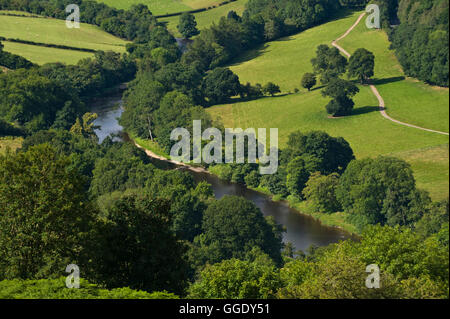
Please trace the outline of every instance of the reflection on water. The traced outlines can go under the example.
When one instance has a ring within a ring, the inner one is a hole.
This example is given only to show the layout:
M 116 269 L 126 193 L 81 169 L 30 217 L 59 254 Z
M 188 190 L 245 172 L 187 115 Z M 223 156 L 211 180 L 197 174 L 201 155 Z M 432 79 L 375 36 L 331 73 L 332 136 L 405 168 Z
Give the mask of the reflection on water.
M 226 195 L 234 195 L 241 196 L 255 203 L 260 209 L 265 216 L 273 216 L 277 223 L 284 225 L 288 231 L 284 233 L 284 241 L 292 243 L 296 249 L 305 250 L 312 245 L 323 246 L 349 238 L 349 234 L 337 228 L 327 227 L 323 226 L 320 222 L 289 207 L 287 203 L 283 202 L 275 202 L 271 200 L 269 196 L 260 193 L 249 189 L 244 186 L 224 181 L 213 175 L 204 173 L 191 172 L 196 181 L 206 181 L 211 184 L 216 198 L 219 199 Z
M 351 237 L 351 235 L 337 228 L 324 226 L 318 221 L 291 208 L 284 202 L 275 202 L 271 200 L 269 196 L 260 193 L 246 188 L 245 186 L 232 183 L 221 180 L 214 175 L 189 171 L 197 182 L 202 181 L 206 181 L 211 184 L 216 198 L 219 199 L 226 195 L 234 195 L 241 196 L 255 203 L 261 210 L 265 216 L 273 216 L 277 223 L 284 225 L 287 231 L 284 234 L 284 241 L 292 243 L 296 249 L 305 250 L 312 245 L 323 246 L 343 240 Z M 101 130 L 96 130 L 100 143 L 108 136 L 113 135 L 119 135 L 122 129 L 117 120 L 121 115 L 123 111 L 122 102 L 119 96 L 114 96 L 97 101 L 91 110 L 99 115 L 94 124 L 101 126 Z M 157 160 L 152 160 L 157 164 L 168 169 L 174 169 L 173 165 L 169 165 Z

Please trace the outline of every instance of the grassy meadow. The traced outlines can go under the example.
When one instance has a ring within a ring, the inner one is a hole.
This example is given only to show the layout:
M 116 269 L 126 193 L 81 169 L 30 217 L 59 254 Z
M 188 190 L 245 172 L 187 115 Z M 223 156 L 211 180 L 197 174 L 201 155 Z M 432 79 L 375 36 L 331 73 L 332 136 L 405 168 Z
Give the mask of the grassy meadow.
M 2 42 L 4 46 L 4 50 L 21 56 L 36 64 L 41 65 L 48 63 L 63 62 L 67 64 L 75 64 L 81 59 L 94 56 L 94 53 L 85 52 L 72 50 L 68 50 L 56 48 L 51 48 L 39 46 L 5 41 L 6 42 Z
M 237 1 L 218 7 L 214 9 L 202 12 L 196 13 L 193 15 L 196 17 L 197 25 L 197 29 L 201 30 L 208 27 L 213 23 L 218 21 L 222 16 L 227 16 L 228 12 L 233 10 L 237 12 L 238 14 L 242 14 L 245 9 L 245 6 L 248 0 L 237 0 Z M 181 36 L 177 30 L 177 26 L 179 22 L 179 16 L 173 16 L 175 17 L 162 18 L 158 20 L 167 23 L 168 30 L 172 32 L 176 36 Z
M 405 159 L 412 165 L 419 186 L 429 191 L 434 199 L 441 199 L 448 196 L 448 136 L 418 130 L 396 124 L 382 117 L 378 110 L 378 102 L 368 86 L 360 86 L 360 92 L 355 98 L 355 108 L 353 115 L 342 118 L 328 118 L 325 109 L 328 99 L 322 97 L 319 88 L 309 92 L 303 88 L 297 93 L 292 93 L 296 87 L 300 89 L 300 81 L 304 73 L 313 71 L 310 61 L 315 55 L 316 47 L 320 44 L 329 44 L 345 32 L 356 20 L 360 13 L 356 12 L 290 37 L 271 42 L 255 50 L 249 52 L 230 66 L 233 71 L 239 75 L 241 82 L 259 83 L 274 82 L 281 87 L 282 95 L 244 102 L 237 100 L 233 103 L 211 107 L 208 111 L 214 118 L 220 118 L 226 127 L 240 128 L 278 128 L 281 149 L 286 144 L 288 136 L 292 131 L 323 130 L 334 136 L 342 136 L 350 143 L 358 158 L 386 155 L 394 155 Z M 388 51 L 384 56 L 380 54 L 376 61 L 377 65 L 375 78 L 380 81 L 384 79 L 386 83 L 378 88 L 386 101 L 390 115 L 395 116 L 393 101 L 403 102 L 397 111 L 404 116 L 403 120 L 409 119 L 409 113 L 418 112 L 410 118 L 416 117 L 431 128 L 448 130 L 448 91 L 435 89 L 411 80 L 403 81 L 392 81 L 392 77 L 402 77 L 401 68 L 396 75 L 387 72 L 396 61 L 388 50 L 388 43 L 382 31 L 376 31 L 372 34 L 362 36 L 365 41 L 352 40 L 353 46 L 346 47 L 346 41 L 339 42 L 344 48 L 351 51 L 362 46 L 377 53 Z M 425 107 L 439 109 L 440 115 L 429 115 L 430 112 L 422 112 L 423 103 L 428 103 Z M 425 96 L 420 90 L 425 90 L 430 94 Z M 387 93 L 400 91 L 397 96 Z M 447 123 L 443 116 L 446 107 Z M 408 96 L 408 100 L 402 100 L 402 96 Z M 413 101 L 415 96 L 422 100 Z M 375 49 L 368 45 L 375 45 Z
M 185 11 L 207 7 L 217 4 L 225 0 L 96 0 L 99 2 L 103 2 L 109 6 L 114 7 L 120 9 L 127 9 L 136 4 L 142 4 L 147 5 L 151 12 L 155 15 L 161 15 Z
M 79 29 L 70 29 L 66 27 L 64 20 L 53 19 L 49 18 L 32 18 L 0 15 L 0 36 L 7 38 L 11 38 L 50 44 L 64 45 L 74 47 L 105 51 L 110 50 L 118 52 L 125 52 L 125 46 L 127 42 L 101 30 L 99 27 L 82 23 Z M 79 51 L 50 48 L 38 46 L 4 41 L 5 51 L 23 56 L 33 62 L 39 64 L 50 62 L 63 62 L 69 64 L 73 64 L 82 58 L 92 56 L 92 53 Z

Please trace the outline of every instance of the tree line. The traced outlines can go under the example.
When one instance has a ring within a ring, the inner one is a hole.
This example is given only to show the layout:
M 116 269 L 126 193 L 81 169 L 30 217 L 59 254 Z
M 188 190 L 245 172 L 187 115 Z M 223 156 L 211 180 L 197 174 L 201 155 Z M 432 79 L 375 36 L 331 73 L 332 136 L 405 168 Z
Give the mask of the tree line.
M 29 69 L 20 69 L 0 75 L 0 118 L 29 134 L 50 127 L 68 129 L 74 124 L 75 120 L 87 111 L 86 102 L 90 97 L 94 96 L 105 89 L 131 79 L 135 73 L 135 62 L 131 60 L 127 54 L 98 51 L 94 57 L 81 60 L 75 65 L 68 66 L 58 63 L 47 64 L 41 67 L 35 66 Z
M 364 230 L 359 241 L 349 240 L 321 248 L 311 247 L 307 252 L 297 251 L 291 245 L 282 243 L 283 228 L 271 218 L 264 218 L 261 212 L 252 202 L 240 197 L 226 196 L 220 200 L 214 199 L 210 186 L 206 182 L 195 183 L 191 174 L 181 171 L 165 171 L 151 163 L 145 153 L 130 143 L 114 142 L 109 138 L 99 145 L 94 134 L 85 135 L 72 131 L 50 129 L 25 138 L 22 149 L 0 156 L 0 246 L 0 295 L 4 298 L 27 297 L 79 298 L 78 289 L 65 289 L 63 279 L 65 267 L 72 262 L 80 267 L 82 277 L 80 293 L 85 291 L 88 298 L 265 298 L 448 298 L 448 201 L 435 209 L 437 213 L 427 214 L 414 231 L 407 227 L 371 226 Z M 381 269 L 381 289 L 365 288 L 366 264 L 377 263 Z M 370 181 L 374 180 L 368 174 L 369 163 L 354 161 L 348 167 L 353 172 L 343 181 L 344 188 L 355 173 Z M 306 149 L 314 148 L 315 142 L 308 135 L 297 134 L 290 138 L 290 144 L 296 143 Z M 349 194 L 357 200 L 362 200 L 360 184 L 373 190 L 370 184 L 357 182 Z M 289 154 L 298 162 L 308 155 Z M 403 186 L 408 178 L 391 177 Z M 380 178 L 392 183 L 388 176 L 377 174 Z M 368 198 L 366 204 L 378 201 Z M 387 199 L 386 208 L 393 208 Z M 396 170 L 390 166 L 385 172 Z

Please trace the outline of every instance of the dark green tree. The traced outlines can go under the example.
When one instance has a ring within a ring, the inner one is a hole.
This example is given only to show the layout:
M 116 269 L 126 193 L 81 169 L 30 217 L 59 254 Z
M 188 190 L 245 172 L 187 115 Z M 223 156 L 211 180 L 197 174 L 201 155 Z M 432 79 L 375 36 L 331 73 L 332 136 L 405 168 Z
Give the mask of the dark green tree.
M 308 91 L 311 91 L 311 88 L 315 86 L 317 84 L 316 77 L 314 73 L 305 73 L 302 79 L 301 84 L 304 88 L 308 89 Z
M 375 57 L 373 53 L 363 48 L 360 48 L 355 51 L 349 60 L 348 69 L 348 77 L 357 77 L 360 81 L 361 84 L 364 84 L 368 79 L 374 75 Z
M 354 84 L 352 82 L 337 78 L 330 81 L 327 87 L 322 91 L 322 95 L 327 97 L 331 97 L 333 99 L 326 106 L 327 113 L 333 116 L 342 116 L 349 115 L 354 107 L 354 103 L 351 98 L 359 92 L 359 88 Z
M 281 91 L 279 86 L 271 82 L 268 82 L 267 84 L 262 87 L 262 92 L 273 97 L 276 93 L 280 93 Z
M 314 131 L 306 133 L 297 131 L 290 134 L 288 140 L 287 149 L 283 150 L 282 155 L 287 164 L 292 159 L 296 157 L 301 156 L 304 161 L 309 172 L 319 171 L 323 174 L 327 175 L 334 172 L 341 173 L 345 170 L 350 161 L 354 159 L 353 151 L 348 142 L 341 137 L 332 137 L 326 133 L 321 131 Z
M 190 13 L 186 12 L 180 15 L 179 23 L 177 26 L 178 31 L 182 34 L 184 38 L 190 38 L 194 36 L 199 34 L 199 32 L 197 28 L 197 23 L 194 15 Z
M 346 58 L 342 55 L 338 49 L 334 47 L 330 47 L 326 45 L 319 45 L 316 52 L 316 57 L 311 60 L 315 73 L 319 75 L 322 84 L 328 84 L 332 80 L 337 78 L 341 75 L 345 73 L 347 66 L 348 62 Z
M 208 99 L 210 104 L 212 105 L 226 102 L 230 97 L 234 96 L 239 95 L 241 86 L 238 76 L 231 71 L 230 69 L 226 68 L 216 68 L 209 73 L 204 79 L 202 87 L 205 95 Z
M 37 279 L 62 276 L 68 264 L 79 264 L 86 240 L 96 214 L 92 206 L 87 199 L 82 176 L 75 169 L 69 169 L 70 161 L 67 157 L 58 155 L 52 147 L 44 145 L 30 147 L 27 152 L 21 152 L 15 155 L 9 154 L 0 157 L 0 279 L 11 279 L 15 278 L 30 279 Z
M 281 228 L 272 221 L 266 220 L 259 209 L 251 202 L 241 197 L 233 196 L 226 196 L 221 199 L 210 204 L 204 214 L 202 227 L 203 233 L 194 240 L 197 250 L 196 254 L 198 262 L 203 264 L 207 262 L 213 263 L 232 258 L 244 258 L 246 254 L 255 247 L 259 247 L 263 252 L 267 254 L 278 264 L 281 262 L 281 253 L 282 243 Z
M 181 294 L 184 288 L 188 266 L 183 258 L 185 247 L 176 237 L 171 230 L 170 202 L 166 200 L 153 199 L 146 196 L 125 196 L 115 201 L 102 222 L 97 228 L 96 240 L 92 248 L 94 257 L 90 265 L 89 277 L 109 288 L 129 287 L 133 289 L 142 290 L 150 292 L 164 290 Z

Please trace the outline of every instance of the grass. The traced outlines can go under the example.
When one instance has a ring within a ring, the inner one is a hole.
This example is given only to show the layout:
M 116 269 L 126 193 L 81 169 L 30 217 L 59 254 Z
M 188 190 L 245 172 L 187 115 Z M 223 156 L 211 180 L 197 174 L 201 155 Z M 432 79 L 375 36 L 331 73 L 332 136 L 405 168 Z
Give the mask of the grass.
M 227 15 L 229 11 L 233 10 L 237 12 L 238 14 L 242 14 L 245 8 L 245 6 L 248 0 L 238 0 L 225 5 L 224 5 L 214 9 L 202 12 L 196 13 L 194 15 L 196 18 L 197 24 L 197 28 L 200 30 L 207 28 L 215 22 L 218 22 L 221 17 Z M 162 18 L 158 20 L 167 23 L 167 29 L 171 32 L 176 36 L 181 36 L 177 30 L 177 26 L 179 22 L 179 16 L 173 16 L 175 17 Z
M 64 20 L 45 18 L 33 18 L 10 16 L 0 16 L 0 35 L 6 38 L 14 38 L 42 43 L 56 44 L 61 45 L 98 50 L 109 50 L 121 52 L 125 52 L 125 46 L 127 42 L 108 33 L 102 30 L 97 26 L 81 23 L 79 29 L 71 29 L 67 28 Z
M 14 151 L 22 146 L 23 138 L 21 137 L 0 137 L 0 155 L 2 155 L 6 153 L 7 149 L 9 149 L 12 151 Z
M 352 116 L 335 119 L 328 118 L 324 107 L 329 100 L 321 96 L 319 88 L 308 93 L 305 89 L 296 94 L 286 94 L 300 87 L 300 81 L 303 74 L 312 71 L 310 60 L 315 54 L 316 47 L 321 43 L 329 44 L 345 32 L 356 20 L 360 13 L 356 12 L 293 36 L 269 43 L 255 50 L 249 52 L 231 65 L 231 69 L 240 77 L 241 82 L 264 83 L 271 81 L 280 85 L 284 94 L 274 97 L 269 97 L 247 102 L 237 102 L 213 107 L 207 110 L 215 118 L 220 118 L 226 127 L 239 128 L 278 128 L 280 147 L 285 147 L 289 133 L 298 130 L 304 131 L 323 130 L 334 136 L 343 136 L 351 145 L 357 158 L 374 157 L 381 155 L 397 155 L 411 163 L 419 186 L 429 191 L 435 200 L 448 196 L 448 153 L 439 148 L 447 145 L 449 137 L 398 125 L 382 117 L 378 111 L 378 101 L 367 86 L 360 86 L 361 91 L 355 98 L 355 109 Z M 448 109 L 448 94 L 408 80 L 403 86 L 396 82 L 390 82 L 380 87 L 380 92 L 384 96 L 385 91 L 395 93 L 394 84 L 402 95 L 421 96 L 419 88 L 424 88 L 431 95 L 422 98 L 423 103 L 438 110 Z M 433 114 L 422 112 L 420 103 L 413 103 L 412 98 L 408 98 L 402 105 L 410 110 L 407 114 L 416 112 L 435 128 L 448 129 L 448 122 Z M 388 70 L 392 65 L 385 66 L 386 59 L 378 59 L 377 72 L 379 79 L 391 78 Z M 381 48 L 376 49 L 379 53 L 388 52 L 388 42 L 384 41 L 374 40 Z M 441 159 L 437 160 L 434 152 L 422 152 L 423 149 L 437 149 Z M 393 94 L 386 94 L 387 103 L 396 98 Z M 410 154 L 423 153 L 421 159 L 416 159 Z M 349 49 L 361 47 L 360 43 L 354 43 Z M 346 43 L 339 43 L 346 49 Z M 386 58 L 393 57 L 385 53 Z M 371 42 L 370 38 L 364 41 Z
M 147 5 L 151 12 L 155 15 L 161 15 L 185 11 L 207 7 L 223 2 L 223 0 L 97 0 L 98 2 L 102 2 L 112 7 L 120 9 L 127 9 L 136 4 L 142 4 Z
M 401 67 L 392 50 L 388 50 L 390 44 L 386 33 L 381 30 L 371 30 L 366 28 L 365 23 L 362 22 L 345 38 L 338 43 L 351 54 L 358 48 L 365 48 L 374 53 L 376 58 L 374 79 L 378 89 L 385 101 L 387 113 L 395 119 L 412 124 L 440 131 L 449 132 L 449 92 L 448 88 L 438 88 L 430 86 L 411 78 L 405 78 L 404 74 Z
M 92 53 L 70 50 L 59 49 L 55 48 L 50 48 L 38 46 L 19 43 L 7 42 L 2 42 L 4 46 L 4 50 L 12 53 L 17 54 L 27 59 L 36 64 L 41 65 L 48 63 L 63 62 L 67 64 L 76 64 L 80 60 L 84 58 L 91 57 L 95 54 Z

